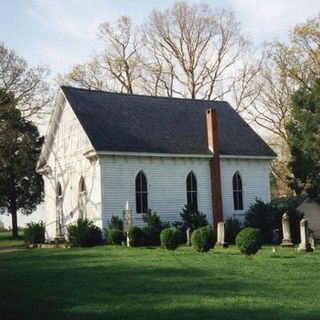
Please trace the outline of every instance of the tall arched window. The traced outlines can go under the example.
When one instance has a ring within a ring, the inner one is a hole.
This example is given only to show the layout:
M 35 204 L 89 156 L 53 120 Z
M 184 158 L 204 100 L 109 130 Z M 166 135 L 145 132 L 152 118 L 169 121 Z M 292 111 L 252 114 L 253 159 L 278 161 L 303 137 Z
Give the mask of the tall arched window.
M 79 219 L 87 218 L 86 217 L 86 190 L 85 181 L 83 177 L 81 177 L 80 180 L 79 184 L 78 201 Z
M 136 212 L 139 213 L 143 213 L 147 212 L 148 208 L 148 199 L 147 184 L 147 180 L 145 175 L 142 170 L 137 174 L 135 182 L 136 200 Z
M 194 176 L 193 172 L 190 172 L 187 177 L 186 183 L 187 191 L 187 203 L 190 208 L 195 211 L 198 211 L 198 207 L 197 190 L 197 181 L 195 175 Z
M 57 195 L 57 199 L 61 199 L 62 197 L 62 188 L 60 182 L 58 182 L 57 185 L 57 189 L 56 193 Z
M 236 172 L 233 176 L 233 196 L 234 206 L 234 210 L 243 210 L 243 192 L 241 176 L 240 176 L 239 172 Z
M 60 182 L 58 182 L 56 188 L 56 236 L 59 237 L 63 237 L 64 235 L 64 230 L 63 223 L 64 225 L 63 216 L 63 199 L 62 188 Z

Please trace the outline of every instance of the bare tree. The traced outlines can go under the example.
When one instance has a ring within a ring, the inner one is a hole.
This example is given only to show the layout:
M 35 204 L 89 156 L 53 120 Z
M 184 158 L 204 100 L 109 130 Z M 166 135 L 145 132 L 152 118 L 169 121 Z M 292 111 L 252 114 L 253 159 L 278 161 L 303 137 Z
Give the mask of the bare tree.
M 153 10 L 144 28 L 145 36 L 148 45 L 156 54 L 151 57 L 155 65 L 161 66 L 162 76 L 158 72 L 157 87 L 162 80 L 164 84 L 168 84 L 167 73 L 171 74 L 169 89 L 170 95 L 174 94 L 192 98 L 211 99 L 219 99 L 235 91 L 234 88 L 241 87 L 243 92 L 237 96 L 236 102 L 240 111 L 242 102 L 250 96 L 253 97 L 253 87 L 248 90 L 250 84 L 258 71 L 255 65 L 251 63 L 246 54 L 251 48 L 249 41 L 241 32 L 239 25 L 236 21 L 233 13 L 226 10 L 218 10 L 212 11 L 207 4 L 196 4 L 190 5 L 185 2 L 176 2 L 173 7 L 163 12 Z
M 27 62 L 24 59 L 17 56 L 15 52 L 6 47 L 4 43 L 0 43 L 0 89 L 4 95 L 1 96 L 13 95 L 12 105 L 18 107 L 22 112 L 23 116 L 27 118 L 34 117 L 35 114 L 39 115 L 45 111 L 45 107 L 51 102 L 51 98 L 48 83 L 45 81 L 49 72 L 47 68 L 39 66 L 37 67 L 29 67 Z
M 61 76 L 58 77 L 58 82 L 62 84 L 74 84 L 83 88 L 94 90 L 110 90 L 109 85 L 107 82 L 107 75 L 105 71 L 101 66 L 99 56 L 94 55 L 88 63 L 80 64 L 75 65 L 69 73 L 63 77 Z
M 320 19 L 319 16 L 293 28 L 291 35 L 289 44 L 278 42 L 271 43 L 268 48 L 267 57 L 264 61 L 262 66 L 262 70 L 254 80 L 256 86 L 260 93 L 256 100 L 250 106 L 247 110 L 253 123 L 264 130 L 270 136 L 269 143 L 278 154 L 278 159 L 272 165 L 272 171 L 275 183 L 279 188 L 276 194 L 290 194 L 291 192 L 287 186 L 288 182 L 286 178 L 292 175 L 288 169 L 287 164 L 290 159 L 290 155 L 286 130 L 286 125 L 291 116 L 291 94 L 301 86 L 310 87 L 315 78 L 320 74 Z
M 133 93 L 138 87 L 137 82 L 141 80 L 142 76 L 142 68 L 144 64 L 142 60 L 141 51 L 143 43 L 142 38 L 136 27 L 132 25 L 132 21 L 129 17 L 121 16 L 114 25 L 107 22 L 100 25 L 98 34 L 100 39 L 105 43 L 105 49 L 100 53 L 94 53 L 88 63 L 81 64 L 74 66 L 70 72 L 63 77 L 59 76 L 58 83 L 75 85 L 89 89 L 116 91 L 118 92 Z
M 99 38 L 107 44 L 103 52 L 95 55 L 88 63 L 75 66 L 69 74 L 64 78 L 63 82 L 91 89 L 101 89 L 131 93 L 135 92 L 153 95 L 170 96 L 178 96 L 203 99 L 232 99 L 236 108 L 240 112 L 247 108 L 255 99 L 257 95 L 256 87 L 252 86 L 253 80 L 259 71 L 259 63 L 253 63 L 255 54 L 249 41 L 242 33 L 233 13 L 226 10 L 211 10 L 207 4 L 196 4 L 190 5 L 186 2 L 178 2 L 164 12 L 153 10 L 146 21 L 140 28 L 133 26 L 131 19 L 127 17 L 120 17 L 115 24 L 103 23 L 99 28 Z
M 142 56 L 141 58 L 142 39 L 137 29 L 133 26 L 130 18 L 123 16 L 117 20 L 116 26 L 113 26 L 107 22 L 100 25 L 99 30 L 99 35 L 101 40 L 105 41 L 108 47 L 102 55 L 103 66 L 113 79 L 119 83 L 121 92 L 124 91 L 127 93 L 133 93 L 133 89 L 136 81 L 138 81 L 141 77 Z

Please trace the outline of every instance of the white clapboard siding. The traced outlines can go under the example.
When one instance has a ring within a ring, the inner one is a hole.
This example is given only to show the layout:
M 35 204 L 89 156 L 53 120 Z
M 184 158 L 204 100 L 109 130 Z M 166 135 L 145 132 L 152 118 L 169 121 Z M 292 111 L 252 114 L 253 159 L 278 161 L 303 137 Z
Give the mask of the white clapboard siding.
M 56 192 L 57 182 L 61 183 L 63 195 L 63 209 L 65 220 L 65 224 L 74 223 L 79 216 L 78 207 L 78 199 L 80 178 L 84 176 L 87 193 L 87 202 L 86 206 L 87 218 L 94 221 L 96 225 L 102 228 L 106 228 L 113 214 L 121 217 L 127 201 L 133 212 L 134 224 L 143 226 L 142 215 L 136 213 L 135 194 L 135 179 L 137 174 L 141 169 L 145 173 L 148 185 L 148 206 L 159 214 L 163 221 L 173 222 L 181 219 L 179 214 L 187 202 L 186 187 L 186 180 L 188 173 L 192 171 L 197 178 L 198 194 L 198 209 L 206 214 L 210 223 L 212 224 L 212 207 L 209 159 L 196 157 L 153 156 L 143 155 L 139 156 L 125 155 L 101 155 L 94 161 L 89 161 L 83 154 L 93 148 L 86 134 L 68 102 L 64 102 L 61 113 L 50 125 L 57 125 L 47 164 L 52 169 L 48 175 L 44 175 L 45 189 L 46 230 L 48 238 L 54 238 L 56 234 Z M 259 198 L 265 201 L 270 201 L 269 160 L 247 159 L 238 159 L 221 159 L 221 172 L 222 194 L 224 217 L 237 217 L 242 219 L 244 213 L 255 199 Z M 244 210 L 240 212 L 234 210 L 233 203 L 232 177 L 237 170 L 242 178 L 243 190 Z
M 87 217 L 100 227 L 102 227 L 101 212 L 101 201 L 100 168 L 99 161 L 91 162 L 82 154 L 91 149 L 92 146 L 87 136 L 69 104 L 66 102 L 62 110 L 60 117 L 55 121 L 58 125 L 55 135 L 54 140 L 47 164 L 51 167 L 52 172 L 48 176 L 44 176 L 45 186 L 45 202 L 47 233 L 47 237 L 51 238 L 55 237 L 56 229 L 56 188 L 58 181 L 61 183 L 63 195 L 63 211 L 66 224 L 73 223 L 79 217 L 78 206 L 78 196 L 80 177 L 84 177 L 87 193 L 87 202 L 86 207 Z
M 161 217 L 163 221 L 173 222 L 179 220 L 182 207 L 187 203 L 186 186 L 186 179 L 189 172 L 193 171 L 197 179 L 198 191 L 198 198 L 199 210 L 206 214 L 211 224 L 212 220 L 211 187 L 209 164 L 208 159 L 194 158 L 147 157 L 101 156 L 102 184 L 102 198 L 103 222 L 105 227 L 113 214 L 121 216 L 127 201 L 133 212 L 133 220 L 136 225 L 143 226 L 142 215 L 136 213 L 135 192 L 135 179 L 137 174 L 141 169 L 145 174 L 147 179 L 148 191 L 148 207 L 157 212 Z
M 244 214 L 252 203 L 255 202 L 256 197 L 257 198 L 267 202 L 271 200 L 270 192 L 269 169 L 270 160 L 246 159 L 221 159 L 221 181 L 224 217 L 224 218 L 231 217 L 236 217 L 243 221 Z M 238 171 L 242 179 L 243 193 L 243 197 L 244 211 L 238 211 L 234 210 L 233 199 L 233 188 L 232 181 L 233 175 Z

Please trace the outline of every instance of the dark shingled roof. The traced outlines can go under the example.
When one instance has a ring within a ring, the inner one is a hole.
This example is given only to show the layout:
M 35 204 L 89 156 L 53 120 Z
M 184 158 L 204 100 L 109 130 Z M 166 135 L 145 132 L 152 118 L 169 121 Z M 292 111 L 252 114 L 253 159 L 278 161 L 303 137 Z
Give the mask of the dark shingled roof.
M 221 154 L 226 155 L 259 156 L 275 156 L 274 152 L 267 145 L 236 112 L 227 102 L 198 100 L 144 96 L 140 95 L 123 94 L 89 90 L 63 86 L 62 91 L 73 109 L 96 151 L 138 152 L 151 153 L 184 154 L 210 154 L 207 144 L 206 117 L 206 109 L 210 107 L 217 110 L 218 130 Z

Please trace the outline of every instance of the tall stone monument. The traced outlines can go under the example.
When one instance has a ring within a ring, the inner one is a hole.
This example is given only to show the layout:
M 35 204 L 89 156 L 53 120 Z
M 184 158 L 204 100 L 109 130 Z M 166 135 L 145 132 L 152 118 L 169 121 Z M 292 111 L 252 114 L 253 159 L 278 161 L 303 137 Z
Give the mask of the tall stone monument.
M 126 204 L 126 208 L 123 212 L 123 228 L 125 233 L 126 231 L 127 237 L 127 245 L 129 248 L 130 244 L 128 233 L 129 228 L 132 226 L 132 211 L 133 210 L 129 209 L 129 204 L 127 200 Z
M 282 217 L 282 223 L 283 239 L 281 245 L 283 247 L 292 247 L 293 245 L 291 238 L 290 225 L 289 217 L 287 213 L 284 213 Z
M 300 252 L 309 252 L 313 251 L 310 244 L 309 239 L 309 235 L 308 220 L 306 219 L 302 219 L 300 222 L 300 235 L 301 241 L 299 245 L 298 250 Z
M 228 243 L 226 242 L 225 241 L 225 233 L 224 222 L 219 222 L 217 225 L 217 239 L 216 246 L 220 246 L 225 248 L 228 247 Z

